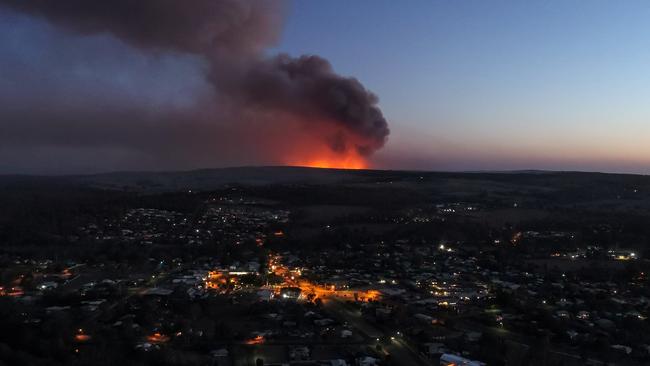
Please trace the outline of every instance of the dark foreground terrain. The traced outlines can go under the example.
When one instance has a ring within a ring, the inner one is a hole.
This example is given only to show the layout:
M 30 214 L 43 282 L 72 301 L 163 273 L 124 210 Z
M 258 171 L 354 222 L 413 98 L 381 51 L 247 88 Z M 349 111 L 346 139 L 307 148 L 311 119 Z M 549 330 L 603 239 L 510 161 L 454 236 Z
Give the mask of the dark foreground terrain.
M 281 167 L 260 167 L 161 173 L 117 173 L 89 176 L 44 177 L 0 176 L 0 365 L 246 365 L 290 363 L 304 365 L 442 365 L 452 355 L 493 365 L 642 365 L 650 363 L 650 282 L 650 176 L 566 172 L 452 173 L 335 170 Z

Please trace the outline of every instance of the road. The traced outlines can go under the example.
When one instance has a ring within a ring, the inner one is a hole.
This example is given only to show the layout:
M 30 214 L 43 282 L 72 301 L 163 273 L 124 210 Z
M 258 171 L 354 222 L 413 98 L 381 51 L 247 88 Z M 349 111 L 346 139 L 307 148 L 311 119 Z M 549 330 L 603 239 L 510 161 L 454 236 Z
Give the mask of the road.
M 433 363 L 421 356 L 417 350 L 410 346 L 406 340 L 394 334 L 390 334 L 376 327 L 363 318 L 360 311 L 350 306 L 339 300 L 332 299 L 325 303 L 325 310 L 341 321 L 346 322 L 352 327 L 357 330 L 368 340 L 369 344 L 375 345 L 379 343 L 377 339 L 394 337 L 390 344 L 382 347 L 391 355 L 393 364 L 397 365 L 410 366 L 414 365 L 429 366 Z
M 385 331 L 378 328 L 364 319 L 359 310 L 345 303 L 346 300 L 352 300 L 356 298 L 362 301 L 375 300 L 381 297 L 380 292 L 374 289 L 360 290 L 339 289 L 315 284 L 301 277 L 300 273 L 291 271 L 279 261 L 277 256 L 271 256 L 268 265 L 276 275 L 282 277 L 284 281 L 283 286 L 299 287 L 303 294 L 313 294 L 322 300 L 325 310 L 340 321 L 346 323 L 361 334 L 369 346 L 376 346 L 380 339 L 386 339 L 395 338 L 388 344 L 383 347 L 386 353 L 390 354 L 394 365 L 410 366 L 415 365 L 428 366 L 432 364 L 429 360 L 421 356 L 417 350 L 410 346 L 407 340 Z
M 472 331 L 476 331 L 484 333 L 488 333 L 499 338 L 507 339 L 513 342 L 525 345 L 530 345 L 535 343 L 536 339 L 530 336 L 526 336 L 515 332 L 510 331 L 502 327 L 488 326 L 479 323 L 466 321 L 458 321 L 454 328 L 467 332 Z M 556 345 L 550 348 L 548 352 L 550 354 L 555 354 L 565 358 L 570 358 L 579 361 L 584 360 L 580 354 L 570 353 L 572 350 L 560 348 Z M 604 362 L 592 358 L 588 358 L 587 361 L 594 365 L 603 365 Z

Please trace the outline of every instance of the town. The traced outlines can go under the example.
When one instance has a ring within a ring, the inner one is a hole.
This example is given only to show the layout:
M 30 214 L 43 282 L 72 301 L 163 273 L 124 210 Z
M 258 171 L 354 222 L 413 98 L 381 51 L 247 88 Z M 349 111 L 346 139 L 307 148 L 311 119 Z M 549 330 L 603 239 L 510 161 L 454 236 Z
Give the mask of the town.
M 30 246 L 4 246 L 1 258 L 0 308 L 3 333 L 0 337 L 0 358 L 12 364 L 313 365 L 640 365 L 650 362 L 649 298 L 647 249 L 637 246 L 634 232 L 616 235 L 624 229 L 611 220 L 550 222 L 538 212 L 563 210 L 539 199 L 535 201 L 501 192 L 465 196 L 461 201 L 456 195 L 432 195 L 430 200 L 419 200 L 426 190 L 410 192 L 416 199 L 400 199 L 406 188 L 392 188 L 397 184 L 415 186 L 441 178 L 406 175 L 389 179 L 363 178 L 378 187 L 349 199 L 343 188 L 295 185 L 227 186 L 211 190 L 188 189 L 175 192 L 137 194 L 100 190 L 92 193 L 111 196 L 114 203 L 76 218 L 64 236 L 39 238 L 56 247 L 64 246 L 75 250 L 43 250 Z M 528 219 L 515 222 L 497 220 L 518 211 Z M 388 188 L 397 196 L 393 201 L 375 197 Z M 44 196 L 40 210 L 49 211 L 49 198 Z M 27 240 L 15 234 L 5 240 Z

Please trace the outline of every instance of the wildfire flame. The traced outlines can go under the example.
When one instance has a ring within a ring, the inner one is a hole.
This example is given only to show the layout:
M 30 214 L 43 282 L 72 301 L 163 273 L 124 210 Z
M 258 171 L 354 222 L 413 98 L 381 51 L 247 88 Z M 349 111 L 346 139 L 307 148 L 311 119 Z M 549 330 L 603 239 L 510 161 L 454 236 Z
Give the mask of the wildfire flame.
M 288 161 L 287 165 L 296 166 L 318 168 L 343 169 L 368 169 L 368 163 L 364 157 L 352 153 L 344 154 L 331 154 L 324 154 L 321 156 L 313 158 L 308 158 L 301 160 L 292 160 Z

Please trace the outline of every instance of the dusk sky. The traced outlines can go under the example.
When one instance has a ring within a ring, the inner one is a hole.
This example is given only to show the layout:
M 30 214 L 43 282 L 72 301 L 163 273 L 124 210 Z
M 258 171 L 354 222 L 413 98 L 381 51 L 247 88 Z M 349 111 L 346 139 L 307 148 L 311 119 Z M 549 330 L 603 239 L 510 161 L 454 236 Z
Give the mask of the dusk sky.
M 294 164 L 317 160 L 320 153 L 334 156 L 355 152 L 373 168 L 443 170 L 501 170 L 536 169 L 650 173 L 650 5 L 644 1 L 359 1 L 294 1 L 282 7 L 274 3 L 261 8 L 259 18 L 236 27 L 234 35 L 213 52 L 197 40 L 196 30 L 183 30 L 181 24 L 156 36 L 115 21 L 120 15 L 99 18 L 92 8 L 79 12 L 89 20 L 70 19 L 38 1 L 24 7 L 13 0 L 1 0 L 0 11 L 0 173 L 87 173 L 116 170 L 189 169 L 241 165 Z M 284 73 L 306 73 L 300 84 L 284 85 Z M 319 59 L 300 59 L 300 55 L 317 55 L 331 62 L 333 72 Z M 200 19 L 211 27 L 221 23 Z M 341 99 L 354 105 L 337 106 Z M 167 27 L 167 17 L 156 27 Z M 276 58 L 282 52 L 292 57 Z M 233 45 L 243 39 L 245 46 Z

